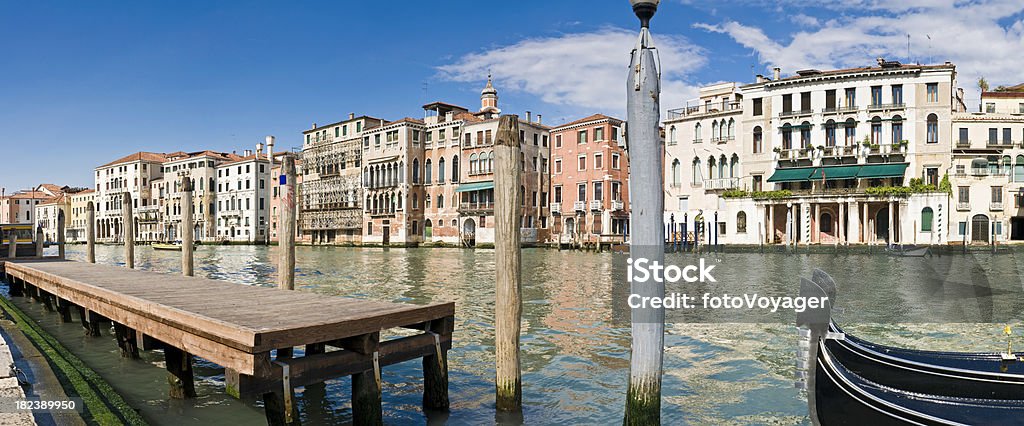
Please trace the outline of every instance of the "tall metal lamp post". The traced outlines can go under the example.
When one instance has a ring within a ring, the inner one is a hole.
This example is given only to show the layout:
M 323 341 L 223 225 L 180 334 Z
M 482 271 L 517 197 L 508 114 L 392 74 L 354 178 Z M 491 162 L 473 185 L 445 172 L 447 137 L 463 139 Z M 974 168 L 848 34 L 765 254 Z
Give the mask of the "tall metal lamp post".
M 632 52 L 627 84 L 628 143 L 632 165 L 630 169 L 631 222 L 632 230 L 630 257 L 634 262 L 641 258 L 664 265 L 665 249 L 664 206 L 663 163 L 661 153 L 659 129 L 660 111 L 660 73 L 657 55 L 649 30 L 649 24 L 657 9 L 660 0 L 631 0 L 632 9 L 641 22 L 639 37 Z M 629 383 L 624 418 L 625 425 L 645 425 L 660 424 L 661 393 L 665 314 L 663 309 L 640 308 L 631 310 L 632 336 Z M 649 282 L 630 282 L 630 294 L 662 298 L 665 293 L 665 283 Z

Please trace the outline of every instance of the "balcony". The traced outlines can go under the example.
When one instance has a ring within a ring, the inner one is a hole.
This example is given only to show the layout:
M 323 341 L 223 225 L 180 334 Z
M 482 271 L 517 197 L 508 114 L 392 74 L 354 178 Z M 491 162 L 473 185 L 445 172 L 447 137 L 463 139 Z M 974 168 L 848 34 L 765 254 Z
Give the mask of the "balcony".
M 857 146 L 826 146 L 823 151 L 823 156 L 834 157 L 853 157 L 857 155 Z
M 958 203 L 957 201 L 956 207 L 958 211 L 969 211 L 970 209 L 970 203 L 968 202 L 959 201 Z
M 698 144 L 702 143 L 702 139 L 700 138 L 695 138 L 693 141 L 694 144 Z
M 672 120 L 692 116 L 711 114 L 742 110 L 742 102 L 731 102 L 723 103 L 719 102 L 714 104 L 704 104 L 688 106 L 682 108 L 672 109 L 668 111 L 668 119 Z
M 867 107 L 868 111 L 875 111 L 896 110 L 900 110 L 905 109 L 905 104 L 901 103 L 894 103 L 890 104 L 872 104 Z
M 459 205 L 459 212 L 486 212 L 494 210 L 494 202 L 464 202 Z
M 682 187 L 682 184 L 678 182 L 672 182 L 674 183 L 670 183 L 670 187 L 674 189 L 677 189 Z
M 602 200 L 590 200 L 589 203 L 590 210 L 594 211 L 598 211 L 602 210 Z
M 623 201 L 619 200 L 613 200 L 611 204 L 612 208 L 612 210 L 619 211 L 623 210 L 624 209 L 624 205 Z
M 990 202 L 989 209 L 991 211 L 1002 211 L 1003 209 L 1003 204 L 1001 201 L 999 202 L 992 201 L 994 202 Z
M 735 140 L 735 136 L 733 135 L 729 135 L 731 136 L 724 136 L 715 138 L 715 137 L 711 138 L 711 142 L 714 143 L 718 144 L 722 144 Z
M 803 109 L 805 110 L 788 111 L 784 111 L 779 113 L 779 118 L 787 118 L 804 116 L 808 116 L 813 114 L 813 110 L 809 109 Z
M 977 177 L 1007 177 L 1011 174 L 1009 169 L 973 168 L 973 166 L 970 170 L 970 175 Z
M 371 217 L 392 216 L 395 214 L 395 211 L 387 209 L 368 209 L 367 212 Z
M 582 201 L 577 201 L 575 202 L 574 203 L 574 211 L 581 212 L 586 211 L 586 202 Z
M 719 190 L 734 189 L 739 187 L 739 178 L 719 178 L 715 179 L 704 179 L 703 185 L 706 190 Z
M 856 113 L 859 109 L 860 108 L 855 105 L 851 106 L 842 106 L 835 109 L 839 113 Z
M 970 148 L 971 146 L 971 141 L 969 140 L 965 140 L 961 139 L 956 141 L 956 148 Z
M 1002 141 L 1002 143 L 998 140 L 987 140 L 986 143 L 986 147 L 991 148 L 1004 149 L 1009 149 L 1014 147 L 1013 141 Z
M 561 208 L 561 203 L 559 202 L 554 202 L 550 204 L 550 210 L 552 214 L 558 214 L 560 215 L 562 211 Z

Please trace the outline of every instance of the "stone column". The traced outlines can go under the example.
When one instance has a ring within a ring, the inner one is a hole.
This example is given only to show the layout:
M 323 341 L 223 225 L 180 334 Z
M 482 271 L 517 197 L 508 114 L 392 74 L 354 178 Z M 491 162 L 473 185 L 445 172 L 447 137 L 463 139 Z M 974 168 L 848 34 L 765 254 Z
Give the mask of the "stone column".
M 814 215 L 810 224 L 811 226 L 811 237 L 809 243 L 814 242 L 821 243 L 820 238 L 820 233 L 816 231 L 821 228 L 819 223 L 821 215 L 820 214 L 820 203 L 815 203 L 813 206 Z
M 837 236 L 840 244 L 847 244 L 846 235 L 846 202 L 839 202 L 838 204 L 837 229 Z
M 862 241 L 866 244 L 870 244 L 871 240 L 870 235 L 870 228 L 868 220 L 869 207 L 871 206 L 866 202 L 862 204 L 864 209 L 862 215 L 863 220 L 861 224 L 862 230 Z
M 895 226 L 894 219 L 895 215 L 894 214 L 895 205 L 893 201 L 889 201 L 888 216 L 888 243 L 891 244 L 895 243 L 894 238 L 894 230 Z

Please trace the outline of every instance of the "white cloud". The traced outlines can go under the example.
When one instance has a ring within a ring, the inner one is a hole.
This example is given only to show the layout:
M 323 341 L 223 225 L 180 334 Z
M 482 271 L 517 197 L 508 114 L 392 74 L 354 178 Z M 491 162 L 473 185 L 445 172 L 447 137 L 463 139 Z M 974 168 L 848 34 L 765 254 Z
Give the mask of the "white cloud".
M 799 13 L 791 16 L 791 21 L 796 24 L 803 27 L 818 27 L 821 25 L 818 19 L 815 17 L 801 13 Z
M 545 103 L 570 107 L 580 113 L 600 112 L 625 118 L 625 83 L 630 58 L 629 54 L 637 39 L 637 32 L 618 28 L 607 28 L 592 32 L 567 34 L 553 37 L 526 39 L 511 45 L 482 52 L 468 54 L 447 65 L 439 67 L 441 76 L 449 80 L 463 82 L 479 82 L 490 69 L 500 90 L 509 90 L 535 96 Z M 689 76 L 706 63 L 704 51 L 682 37 L 655 34 L 654 39 L 660 55 L 662 67 L 662 109 L 696 97 L 697 90 Z
M 947 0 L 913 0 L 901 2 L 885 2 L 878 0 L 853 0 L 840 3 L 825 2 L 816 6 L 841 11 L 841 16 L 824 23 L 820 28 L 794 32 L 787 41 L 773 39 L 758 27 L 730 21 L 715 25 L 703 23 L 693 27 L 728 35 L 738 43 L 754 51 L 766 67 L 778 65 L 787 73 L 806 68 L 824 69 L 871 65 L 876 57 L 907 61 L 907 33 L 911 36 L 910 61 L 935 64 L 948 60 L 958 65 L 958 83 L 969 92 L 969 97 L 976 97 L 975 82 L 984 75 L 993 86 L 1017 84 L 1024 79 L 1020 72 L 1024 67 L 1024 23 L 1021 19 L 1024 4 L 1018 0 L 983 0 L 957 3 Z

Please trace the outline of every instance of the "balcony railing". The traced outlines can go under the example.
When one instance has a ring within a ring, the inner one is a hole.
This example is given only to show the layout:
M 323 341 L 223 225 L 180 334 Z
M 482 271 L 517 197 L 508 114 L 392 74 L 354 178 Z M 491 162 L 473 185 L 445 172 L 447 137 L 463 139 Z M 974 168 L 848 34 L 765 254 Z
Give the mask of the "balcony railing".
M 578 201 L 574 202 L 574 210 L 577 211 L 585 211 L 586 209 L 586 202 L 582 201 Z
M 668 111 L 668 119 L 670 120 L 690 116 L 699 115 L 741 110 L 742 106 L 742 102 L 729 102 L 724 104 L 720 102 L 716 103 L 696 105 L 683 107 L 683 108 L 672 109 Z
M 620 211 L 624 209 L 624 205 L 623 201 L 617 200 L 613 200 L 611 204 L 612 208 L 612 210 Z
M 1013 148 L 1014 144 L 1012 141 L 986 140 L 986 146 L 990 148 Z
M 590 200 L 589 203 L 590 210 L 601 210 L 602 208 L 602 200 Z
M 823 153 L 824 156 L 834 157 L 857 156 L 857 146 L 825 146 Z
M 388 216 L 393 215 L 396 213 L 394 210 L 386 209 L 368 209 L 366 212 L 372 216 Z
M 705 179 L 703 185 L 706 190 L 715 190 L 734 189 L 739 187 L 739 178 L 732 177 L 734 178 L 727 178 Z
M 733 135 L 728 135 L 730 136 L 715 137 L 711 138 L 711 142 L 720 144 L 729 142 L 730 141 L 735 140 L 735 136 Z
M 968 202 L 957 202 L 956 206 L 958 211 L 969 211 L 970 209 L 970 203 Z
M 870 111 L 888 110 L 905 109 L 905 104 L 901 103 L 892 103 L 890 104 L 873 104 L 869 105 L 867 109 Z
M 850 113 L 857 112 L 860 108 L 855 105 L 853 106 L 841 106 L 836 109 L 838 113 Z
M 990 202 L 989 210 L 994 211 L 1002 211 L 1003 209 L 1003 204 L 1001 201 L 999 202 L 992 201 L 994 202 Z
M 478 211 L 493 210 L 494 206 L 494 202 L 464 202 L 460 204 L 459 209 L 463 211 Z
M 959 148 L 968 148 L 972 145 L 970 140 L 962 140 L 962 139 L 956 141 L 956 147 Z
M 991 176 L 995 177 L 1010 176 L 1010 169 L 1000 169 L 978 168 L 971 168 L 969 173 L 973 176 L 978 177 L 984 177 Z
M 561 208 L 562 207 L 560 202 L 552 202 L 550 205 L 550 211 L 554 214 L 561 214 L 562 211 Z
M 779 117 L 782 118 L 804 116 L 813 114 L 813 109 L 802 109 L 804 110 L 784 111 L 779 113 Z

